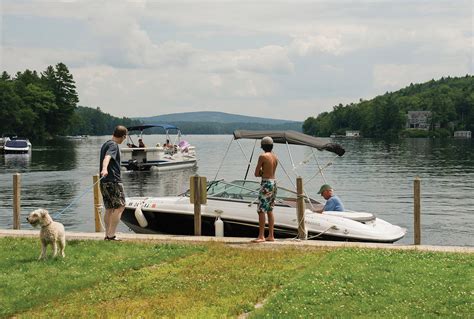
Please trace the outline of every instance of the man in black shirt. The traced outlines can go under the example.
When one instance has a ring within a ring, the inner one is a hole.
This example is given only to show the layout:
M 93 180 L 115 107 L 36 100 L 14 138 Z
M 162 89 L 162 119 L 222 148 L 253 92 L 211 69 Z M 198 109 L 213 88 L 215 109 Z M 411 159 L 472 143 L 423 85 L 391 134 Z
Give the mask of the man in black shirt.
M 125 207 L 125 196 L 121 176 L 120 163 L 120 151 L 118 145 L 125 141 L 127 135 L 127 131 L 126 127 L 119 125 L 115 129 L 111 140 L 109 140 L 102 145 L 100 153 L 100 174 L 102 178 L 100 184 L 104 205 L 106 209 L 104 218 L 105 228 L 105 240 L 118 240 L 115 233 L 123 211 Z

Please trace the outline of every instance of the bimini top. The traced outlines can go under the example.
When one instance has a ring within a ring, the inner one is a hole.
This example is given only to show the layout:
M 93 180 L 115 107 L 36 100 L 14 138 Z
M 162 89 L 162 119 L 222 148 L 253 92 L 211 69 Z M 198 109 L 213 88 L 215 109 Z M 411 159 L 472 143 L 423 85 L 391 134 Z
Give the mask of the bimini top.
M 324 150 L 335 153 L 341 157 L 345 152 L 344 148 L 340 145 L 335 143 L 326 143 L 325 141 L 315 137 L 298 132 L 289 130 L 287 131 L 261 131 L 239 130 L 235 130 L 233 134 L 235 139 L 261 139 L 266 136 L 272 137 L 274 143 L 278 143 L 300 145 L 312 147 L 317 149 L 321 151 Z
M 179 130 L 179 128 L 173 125 L 169 124 L 145 124 L 141 125 L 128 127 L 127 128 L 128 131 L 142 131 L 146 129 L 156 127 L 160 127 L 166 130 L 166 131 L 171 129 L 178 130 Z

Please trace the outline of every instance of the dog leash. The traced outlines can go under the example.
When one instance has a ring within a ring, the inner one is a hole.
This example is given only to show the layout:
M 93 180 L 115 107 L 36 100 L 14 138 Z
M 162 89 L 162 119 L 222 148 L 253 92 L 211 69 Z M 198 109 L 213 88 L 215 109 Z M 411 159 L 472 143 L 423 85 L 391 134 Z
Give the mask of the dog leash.
M 83 193 L 75 199 L 66 207 L 64 209 L 57 213 L 55 213 L 54 218 L 56 218 L 60 216 L 63 213 L 76 202 L 80 199 L 86 194 L 92 190 L 95 185 L 101 181 L 105 176 L 102 176 L 100 179 L 95 182 L 92 186 L 92 189 L 91 187 L 87 187 Z

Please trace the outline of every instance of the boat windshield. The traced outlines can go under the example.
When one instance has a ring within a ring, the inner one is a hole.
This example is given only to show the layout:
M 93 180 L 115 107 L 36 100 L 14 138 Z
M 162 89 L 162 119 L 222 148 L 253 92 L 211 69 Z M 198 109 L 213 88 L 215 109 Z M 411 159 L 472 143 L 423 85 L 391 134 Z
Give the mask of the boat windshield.
M 229 183 L 222 180 L 218 181 L 215 181 L 208 184 L 207 195 L 208 198 L 223 199 L 232 199 L 241 200 L 247 202 L 253 202 L 257 200 L 261 183 L 254 181 L 235 180 Z M 278 187 L 277 196 L 276 201 L 277 205 L 292 206 L 292 207 L 296 206 L 296 200 L 297 196 L 295 192 L 282 187 Z M 310 199 L 313 204 L 319 204 L 319 202 L 313 199 Z M 304 199 L 308 204 L 308 197 Z M 185 194 L 189 197 L 189 191 Z
M 29 147 L 26 141 L 22 140 L 9 140 L 11 141 L 7 141 L 5 145 L 8 147 L 23 148 Z

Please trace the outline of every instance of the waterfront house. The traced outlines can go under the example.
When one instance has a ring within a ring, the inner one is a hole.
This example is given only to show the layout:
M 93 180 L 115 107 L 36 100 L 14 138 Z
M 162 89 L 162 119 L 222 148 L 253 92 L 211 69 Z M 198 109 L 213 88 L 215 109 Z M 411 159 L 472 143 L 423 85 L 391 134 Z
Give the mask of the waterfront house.
M 430 126 L 431 115 L 431 111 L 408 111 L 407 116 L 406 128 L 411 129 L 409 128 L 414 129 L 429 130 Z
M 472 132 L 470 131 L 455 131 L 454 133 L 454 137 L 457 138 L 471 138 Z

